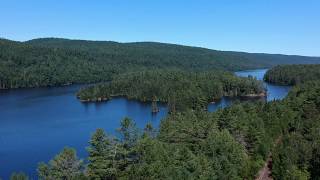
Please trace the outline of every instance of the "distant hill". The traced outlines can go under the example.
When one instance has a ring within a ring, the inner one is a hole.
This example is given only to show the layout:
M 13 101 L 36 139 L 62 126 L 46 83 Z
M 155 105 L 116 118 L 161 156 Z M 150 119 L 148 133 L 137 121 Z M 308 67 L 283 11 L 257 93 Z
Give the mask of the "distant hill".
M 235 66 L 240 68 L 235 70 L 242 70 L 242 69 L 250 66 L 254 68 L 259 67 L 270 67 L 281 64 L 312 64 L 320 62 L 320 57 L 313 57 L 293 55 L 270 54 L 262 53 L 248 53 L 244 52 L 222 51 L 213 50 L 204 48 L 187 46 L 155 42 L 143 42 L 125 43 L 121 43 L 110 41 L 97 41 L 75 40 L 56 38 L 41 38 L 39 39 L 35 39 L 25 42 L 32 45 L 59 48 L 68 48 L 86 51 L 90 51 L 94 53 L 101 53 L 112 54 L 116 51 L 126 54 L 127 53 L 133 55 L 142 55 L 138 52 L 144 52 L 141 54 L 146 54 L 164 56 L 166 58 L 175 58 L 175 56 L 179 56 L 180 61 L 184 60 L 191 61 L 195 60 L 205 62 L 207 59 L 209 64 L 217 63 L 218 66 L 220 61 L 225 61 L 225 63 L 221 63 L 223 69 L 234 70 Z
M 222 51 L 211 50 L 203 48 L 152 42 L 121 43 L 106 41 L 96 41 L 74 40 L 55 38 L 41 38 L 23 42 L 12 41 L 4 39 L 0 39 L 0 88 L 14 88 L 27 87 L 50 86 L 60 85 L 72 83 L 88 83 L 106 81 L 110 80 L 112 76 L 125 72 L 155 69 L 180 69 L 190 71 L 198 71 L 221 70 L 231 71 L 249 69 L 262 68 L 266 68 L 281 64 L 311 64 L 320 62 L 320 57 L 289 56 L 285 55 L 264 54 Z

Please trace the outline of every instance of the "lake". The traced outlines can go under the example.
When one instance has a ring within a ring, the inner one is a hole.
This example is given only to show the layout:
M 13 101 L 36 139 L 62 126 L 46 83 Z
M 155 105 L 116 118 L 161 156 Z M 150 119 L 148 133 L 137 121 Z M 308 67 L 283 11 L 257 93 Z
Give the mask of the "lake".
M 291 88 L 290 86 L 281 86 L 268 83 L 264 82 L 264 84 L 267 90 L 267 101 L 278 100 L 283 98 L 287 95 Z M 241 71 L 234 73 L 238 76 L 243 77 L 247 77 L 250 75 L 257 78 L 259 80 L 263 80 L 263 77 L 265 73 L 266 73 L 268 69 L 260 69 L 256 70 Z
M 290 86 L 281 86 L 268 83 L 264 82 L 264 86 L 266 87 L 267 91 L 267 95 L 266 100 L 269 101 L 275 100 L 279 100 L 283 98 L 287 95 L 291 88 Z M 252 98 L 238 98 L 224 97 L 218 102 L 209 104 L 208 107 L 208 111 L 213 112 L 220 108 L 223 108 L 229 106 L 235 101 L 241 100 L 242 101 L 252 100 Z M 259 80 L 263 80 L 263 77 L 265 73 L 266 73 L 268 69 L 259 69 L 255 70 L 251 70 L 235 72 L 236 75 L 240 77 L 245 77 L 252 76 L 258 79 Z
M 147 123 L 151 123 L 155 127 L 159 127 L 160 122 L 166 115 L 168 111 L 167 107 L 163 104 L 159 104 L 160 112 L 156 114 L 151 114 L 151 103 L 142 103 L 121 98 L 116 98 L 106 102 L 96 103 L 81 103 L 76 99 L 75 94 L 82 85 L 74 85 L 70 86 L 46 88 L 7 90 L 0 91 L 0 178 L 8 179 L 11 173 L 22 171 L 36 179 L 36 170 L 38 162 L 42 161 L 46 162 L 52 158 L 66 146 L 77 148 L 78 157 L 85 158 L 87 155 L 86 148 L 91 135 L 97 128 L 101 128 L 105 129 L 107 133 L 116 135 L 116 130 L 120 125 L 120 121 L 125 117 L 129 117 L 134 120 L 139 128 L 143 128 Z M 268 95 L 267 100 L 280 99 L 286 96 L 291 87 L 284 86 L 277 86 L 265 83 L 268 90 Z M 222 98 L 221 101 L 215 103 L 208 106 L 209 111 L 213 111 L 230 105 L 235 100 L 232 98 Z M 245 76 L 251 75 L 261 80 L 267 69 L 260 69 L 258 70 L 235 72 L 239 76 Z

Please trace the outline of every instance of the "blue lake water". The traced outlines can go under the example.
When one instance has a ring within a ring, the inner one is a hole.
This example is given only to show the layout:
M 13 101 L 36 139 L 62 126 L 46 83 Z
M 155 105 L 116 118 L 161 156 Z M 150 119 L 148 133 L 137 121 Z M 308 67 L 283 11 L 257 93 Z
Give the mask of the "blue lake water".
M 42 161 L 46 162 L 52 158 L 66 146 L 73 147 L 77 149 L 78 156 L 82 158 L 87 156 L 86 150 L 91 134 L 98 128 L 103 128 L 110 134 L 116 134 L 116 129 L 120 126 L 120 122 L 125 116 L 134 119 L 138 127 L 143 128 L 147 123 L 151 123 L 154 127 L 158 127 L 161 121 L 166 115 L 168 110 L 165 105 L 159 105 L 160 112 L 154 115 L 151 112 L 151 104 L 127 100 L 123 98 L 116 98 L 107 102 L 95 103 L 81 103 L 76 99 L 75 94 L 81 86 L 79 85 L 61 87 L 8 90 L 0 91 L 0 178 L 8 179 L 12 172 L 16 172 L 23 171 L 35 179 L 36 177 L 36 169 L 38 162 Z M 266 84 L 268 91 L 268 100 L 279 99 L 284 98 L 290 89 L 289 87 Z M 222 100 L 214 104 L 208 106 L 209 111 L 213 111 L 231 105 L 234 99 L 226 98 L 222 98 Z M 261 79 L 266 70 L 257 70 L 237 72 L 237 76 L 246 76 L 251 75 Z
M 278 100 L 282 99 L 287 95 L 291 88 L 290 86 L 279 86 L 264 82 L 264 86 L 266 87 L 267 91 L 267 95 L 266 99 L 267 101 Z M 226 107 L 231 105 L 234 101 L 237 101 L 242 100 L 240 101 L 255 100 L 251 98 L 237 98 L 223 97 L 221 100 L 215 103 L 212 103 L 208 105 L 208 111 L 213 112 L 217 110 L 218 109 Z M 259 80 L 263 80 L 264 75 L 267 71 L 267 69 L 259 69 L 255 70 L 251 70 L 235 72 L 236 75 L 240 77 L 245 77 L 252 76 Z M 257 98 L 260 99 L 262 98 Z
M 287 95 L 291 88 L 290 86 L 281 86 L 268 83 L 264 82 L 264 84 L 267 90 L 267 101 L 278 100 L 283 98 Z M 252 76 L 258 79 L 259 80 L 263 80 L 263 77 L 264 75 L 267 71 L 267 69 L 260 69 L 256 70 L 240 71 L 235 73 L 237 76 L 244 77 Z
M 167 108 L 163 105 L 159 106 L 160 112 L 152 116 L 150 103 L 140 103 L 136 101 L 129 101 L 123 98 L 116 98 L 108 102 L 96 103 L 81 103 L 75 98 L 75 93 L 81 86 L 67 86 L 69 87 L 27 89 L 4 91 L 0 91 L 0 177 L 7 179 L 12 171 L 23 171 L 35 177 L 37 164 L 41 161 L 47 161 L 67 146 L 76 148 L 79 156 L 84 157 L 87 155 L 85 149 L 88 145 L 87 143 L 92 133 L 98 128 L 104 128 L 109 134 L 116 134 L 116 130 L 120 125 L 120 121 L 126 116 L 135 120 L 138 127 L 143 128 L 148 122 L 155 126 L 159 126 L 160 119 L 166 116 L 167 112 Z

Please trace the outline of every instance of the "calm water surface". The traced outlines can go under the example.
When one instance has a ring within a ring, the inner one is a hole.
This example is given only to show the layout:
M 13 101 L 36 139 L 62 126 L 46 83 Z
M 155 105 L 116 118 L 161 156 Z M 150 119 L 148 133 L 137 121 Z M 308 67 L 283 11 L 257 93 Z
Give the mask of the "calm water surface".
M 107 102 L 85 104 L 78 101 L 75 96 L 75 93 L 81 86 L 67 86 L 69 87 L 27 89 L 4 91 L 0 91 L 0 177 L 7 179 L 11 172 L 16 171 L 23 171 L 35 177 L 36 173 L 35 170 L 39 161 L 47 161 L 56 155 L 63 147 L 68 146 L 76 148 L 79 156 L 83 158 L 87 155 L 85 148 L 92 133 L 98 128 L 104 128 L 109 134 L 116 134 L 116 130 L 120 125 L 120 121 L 127 116 L 135 120 L 138 127 L 143 128 L 148 122 L 157 127 L 161 119 L 167 115 L 167 108 L 163 105 L 159 106 L 160 112 L 152 116 L 150 103 L 140 103 L 136 101 L 129 101 L 123 98 L 117 98 Z
M 291 88 L 290 86 L 279 86 L 264 82 L 264 85 L 267 89 L 267 96 L 266 101 L 278 100 L 282 99 L 287 95 Z M 213 104 L 209 104 L 208 107 L 208 111 L 212 112 L 217 110 L 218 109 L 226 107 L 231 105 L 234 101 L 239 101 L 239 100 L 243 101 L 252 100 L 254 99 L 242 98 L 243 99 L 236 98 L 224 97 L 218 102 Z M 258 79 L 259 80 L 263 80 L 264 75 L 267 71 L 267 69 L 258 69 L 256 70 L 251 70 L 235 72 L 236 75 L 241 77 L 245 77 L 252 76 Z
M 117 98 L 107 102 L 85 104 L 78 101 L 75 96 L 76 92 L 81 86 L 65 86 L 67 87 L 49 88 L 24 89 L 5 91 L 0 91 L 0 178 L 8 179 L 11 173 L 15 171 L 23 171 L 35 178 L 37 163 L 41 161 L 47 162 L 66 146 L 77 148 L 78 157 L 85 158 L 87 154 L 84 148 L 88 146 L 88 141 L 92 133 L 98 128 L 104 128 L 109 134 L 116 134 L 116 130 L 120 125 L 120 121 L 126 116 L 132 118 L 136 123 L 138 127 L 143 128 L 148 122 L 157 128 L 160 122 L 166 115 L 168 111 L 166 105 L 160 105 L 160 112 L 155 115 L 151 114 L 151 103 L 140 103 L 136 101 L 130 101 L 123 98 Z M 268 91 L 268 100 L 281 99 L 286 95 L 290 88 L 283 86 L 277 86 L 266 84 Z M 219 102 L 208 106 L 209 111 L 213 111 L 230 105 L 235 100 L 228 98 L 224 98 Z M 266 69 L 258 70 L 237 72 L 237 76 L 245 76 L 252 75 L 261 80 Z
M 291 88 L 290 86 L 281 86 L 275 85 L 268 83 L 264 82 L 265 87 L 266 85 L 267 91 L 267 101 L 277 100 L 282 99 L 287 95 Z M 263 77 L 264 75 L 267 71 L 267 69 L 260 69 L 256 70 L 241 71 L 234 73 L 238 76 L 244 77 L 248 77 L 249 75 L 255 77 L 259 80 L 263 80 Z

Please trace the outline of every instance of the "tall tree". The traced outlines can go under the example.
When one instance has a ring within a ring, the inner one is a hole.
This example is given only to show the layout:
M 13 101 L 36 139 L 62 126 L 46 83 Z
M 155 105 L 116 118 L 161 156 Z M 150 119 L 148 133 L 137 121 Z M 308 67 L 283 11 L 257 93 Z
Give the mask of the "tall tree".
M 70 148 L 64 148 L 62 152 L 55 156 L 55 158 L 51 160 L 48 164 L 42 163 L 39 164 L 38 169 L 39 179 L 48 180 L 60 179 L 63 180 L 71 180 L 79 178 L 83 176 L 83 172 L 84 168 L 82 160 L 79 160 L 74 149 Z
M 29 178 L 25 173 L 21 172 L 17 173 L 14 173 L 10 176 L 10 180 L 29 180 Z
M 109 137 L 107 137 L 103 129 L 97 129 L 96 131 L 91 138 L 91 139 L 89 143 L 91 145 L 87 148 L 89 155 L 88 159 L 89 161 L 87 172 L 88 175 L 90 179 L 102 179 L 100 180 L 107 179 L 115 179 L 117 171 L 115 162 L 116 152 L 115 144 L 113 142 Z

